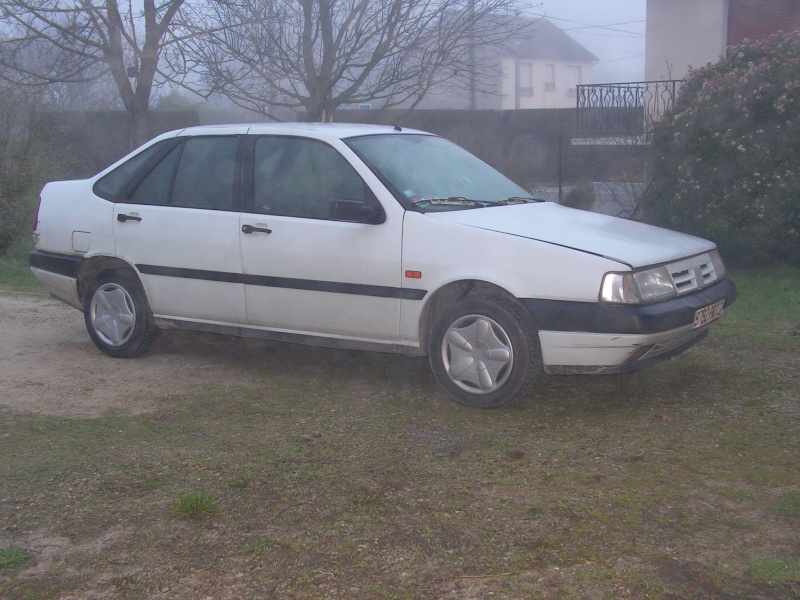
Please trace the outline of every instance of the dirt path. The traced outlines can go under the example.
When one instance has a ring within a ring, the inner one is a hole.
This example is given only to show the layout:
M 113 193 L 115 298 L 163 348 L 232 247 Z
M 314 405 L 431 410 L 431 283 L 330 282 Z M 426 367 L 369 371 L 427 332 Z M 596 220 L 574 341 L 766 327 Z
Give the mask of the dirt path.
M 190 339 L 192 348 L 179 348 L 181 332 L 174 332 L 162 337 L 150 353 L 134 360 L 117 360 L 105 356 L 92 343 L 84 327 L 83 314 L 53 299 L 0 292 L 0 409 L 6 407 L 21 411 L 60 416 L 92 417 L 107 414 L 138 414 L 151 411 L 205 384 L 215 381 L 231 366 L 232 356 L 228 353 L 211 352 L 195 339 Z

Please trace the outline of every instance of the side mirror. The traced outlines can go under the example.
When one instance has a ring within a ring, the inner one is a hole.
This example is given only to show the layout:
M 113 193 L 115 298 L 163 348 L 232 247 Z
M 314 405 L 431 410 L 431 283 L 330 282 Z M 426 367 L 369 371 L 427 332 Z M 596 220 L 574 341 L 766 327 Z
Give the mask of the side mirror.
M 382 207 L 378 204 L 368 204 L 362 201 L 335 199 L 331 201 L 330 210 L 330 216 L 331 220 L 370 224 L 380 224 L 385 222 L 386 217 Z

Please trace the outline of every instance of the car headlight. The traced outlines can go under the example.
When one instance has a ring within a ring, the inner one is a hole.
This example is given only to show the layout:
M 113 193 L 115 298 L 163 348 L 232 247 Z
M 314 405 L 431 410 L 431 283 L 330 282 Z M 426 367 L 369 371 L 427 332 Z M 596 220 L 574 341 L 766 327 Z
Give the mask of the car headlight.
M 715 276 L 715 280 L 720 280 L 726 277 L 726 269 L 723 262 L 719 251 L 715 249 L 710 253 L 710 257 L 714 270 Z
M 624 304 L 642 304 L 651 303 L 671 298 L 677 297 L 677 291 L 667 268 L 663 266 L 636 272 L 608 273 L 604 276 L 600 293 L 600 302 Z

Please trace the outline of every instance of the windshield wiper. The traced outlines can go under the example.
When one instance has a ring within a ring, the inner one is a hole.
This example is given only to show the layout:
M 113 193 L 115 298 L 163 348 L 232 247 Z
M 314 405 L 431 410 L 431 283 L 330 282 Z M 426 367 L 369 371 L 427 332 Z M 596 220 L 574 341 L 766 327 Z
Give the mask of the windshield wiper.
M 445 198 L 419 199 L 414 201 L 414 204 L 418 206 L 446 206 L 469 207 L 485 207 L 487 203 L 469 199 L 462 197 L 449 197 Z
M 478 208 L 494 206 L 502 206 L 544 202 L 544 200 L 525 197 L 510 197 L 502 200 L 494 201 L 486 201 L 472 200 L 464 197 L 456 196 L 445 198 L 418 199 L 413 201 L 414 205 L 422 207 L 429 206 L 441 206 L 464 207 Z
M 521 197 L 513 196 L 500 201 L 495 202 L 491 205 L 509 205 L 524 204 L 536 202 L 544 202 L 544 200 L 534 198 L 526 197 Z

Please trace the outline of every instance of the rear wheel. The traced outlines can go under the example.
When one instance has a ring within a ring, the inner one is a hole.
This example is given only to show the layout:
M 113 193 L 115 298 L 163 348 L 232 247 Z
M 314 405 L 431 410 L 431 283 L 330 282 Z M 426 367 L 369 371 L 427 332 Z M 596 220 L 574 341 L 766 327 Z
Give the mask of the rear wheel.
M 104 272 L 90 283 L 84 301 L 84 318 L 89 335 L 97 347 L 107 355 L 118 358 L 129 358 L 145 351 L 155 342 L 158 332 L 143 289 L 137 278 L 132 274 L 119 270 Z
M 542 369 L 542 359 L 537 333 L 523 311 L 509 301 L 488 297 L 468 297 L 448 307 L 437 319 L 433 327 L 428 349 L 431 366 L 436 379 L 455 401 L 470 406 L 482 408 L 495 408 L 513 403 L 526 394 Z

